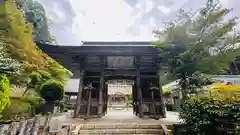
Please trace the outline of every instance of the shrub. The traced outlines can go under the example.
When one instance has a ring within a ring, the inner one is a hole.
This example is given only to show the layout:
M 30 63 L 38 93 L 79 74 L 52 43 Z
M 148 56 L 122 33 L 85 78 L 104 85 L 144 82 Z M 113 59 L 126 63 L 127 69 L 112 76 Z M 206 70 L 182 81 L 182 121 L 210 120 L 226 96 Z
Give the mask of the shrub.
M 2 115 L 2 121 L 12 120 L 16 120 L 18 118 L 23 118 L 21 117 L 27 118 L 31 117 L 35 115 L 35 111 L 42 103 L 43 105 L 43 99 L 39 98 L 40 97 L 25 96 L 23 97 L 11 97 L 11 104 L 3 110 Z
M 22 101 L 24 100 L 17 99 L 13 99 L 12 101 L 11 99 L 11 104 L 3 110 L 2 115 L 2 117 L 3 115 L 2 120 L 6 121 L 9 120 L 13 120 L 17 118 L 15 117 L 25 117 L 23 118 L 29 117 L 30 109 L 31 107 L 29 103 Z
M 40 93 L 43 98 L 47 101 L 59 101 L 63 99 L 64 93 L 64 87 L 62 83 L 58 81 L 53 80 L 49 80 L 47 81 L 41 85 L 40 89 Z
M 217 95 L 213 96 L 194 96 L 187 99 L 181 108 L 181 116 L 185 121 L 188 125 L 192 125 L 192 126 L 191 130 L 195 132 L 197 133 L 195 134 L 208 134 L 212 131 L 209 130 L 216 130 L 212 132 L 212 133 L 218 130 L 226 131 L 228 133 L 238 133 L 240 132 L 239 128 L 240 126 L 240 99 L 234 96 L 228 97 L 220 95 Z
M 10 84 L 8 79 L 6 75 L 5 74 L 1 74 L 3 75 L 0 75 L 0 114 L 4 109 L 10 102 L 10 97 L 9 99 L 10 93 Z

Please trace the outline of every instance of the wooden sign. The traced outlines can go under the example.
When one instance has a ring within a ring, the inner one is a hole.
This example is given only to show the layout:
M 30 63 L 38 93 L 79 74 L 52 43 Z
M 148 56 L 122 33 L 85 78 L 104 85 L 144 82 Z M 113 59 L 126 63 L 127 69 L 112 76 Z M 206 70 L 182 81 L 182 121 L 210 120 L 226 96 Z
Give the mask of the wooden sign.
M 63 131 L 62 130 L 62 128 L 63 124 L 61 120 L 56 118 L 52 118 L 49 125 L 49 132 L 51 133 L 55 133 Z

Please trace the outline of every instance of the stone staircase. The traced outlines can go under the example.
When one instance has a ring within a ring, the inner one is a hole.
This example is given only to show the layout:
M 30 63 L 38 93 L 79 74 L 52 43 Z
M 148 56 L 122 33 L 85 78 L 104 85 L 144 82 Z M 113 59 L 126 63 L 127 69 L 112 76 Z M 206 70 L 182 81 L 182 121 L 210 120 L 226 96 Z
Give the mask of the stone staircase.
M 103 123 L 101 124 L 82 124 L 77 126 L 74 132 L 74 135 L 171 135 L 171 131 L 166 128 L 166 126 L 157 124 L 147 124 L 141 123 L 143 124 L 135 123 L 113 123 L 115 124 L 109 123 Z

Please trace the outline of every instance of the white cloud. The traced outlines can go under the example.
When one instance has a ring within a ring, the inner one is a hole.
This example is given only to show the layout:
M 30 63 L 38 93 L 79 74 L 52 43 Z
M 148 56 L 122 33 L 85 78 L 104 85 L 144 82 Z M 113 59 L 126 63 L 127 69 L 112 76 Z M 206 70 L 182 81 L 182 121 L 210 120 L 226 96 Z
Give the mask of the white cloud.
M 152 0 L 147 0 L 139 1 L 136 7 L 132 7 L 124 1 L 122 0 L 67 0 L 75 14 L 76 15 L 72 17 L 71 24 L 66 25 L 66 20 L 63 19 L 68 17 L 67 13 L 63 14 L 62 11 L 65 6 L 58 3 L 62 3 L 56 0 L 51 1 L 52 6 L 49 8 L 49 1 L 45 0 L 39 0 L 45 8 L 47 12 L 49 17 L 53 20 L 52 25 L 53 23 L 52 31 L 53 35 L 55 35 L 59 43 L 66 44 L 78 44 L 79 41 L 84 40 L 93 40 L 97 41 L 101 40 L 111 40 L 115 41 L 122 40 L 151 40 L 151 30 L 149 30 L 150 26 L 156 26 L 154 19 L 147 20 L 148 24 L 141 24 L 141 19 L 144 14 L 150 12 L 153 7 L 153 4 Z M 134 36 L 135 31 L 129 31 L 130 26 L 135 28 L 132 30 L 136 30 L 139 32 Z M 65 9 L 64 10 L 66 12 L 69 10 Z M 72 43 L 66 43 L 70 41 Z M 65 34 L 65 36 L 62 35 Z
M 83 40 L 107 41 L 110 40 L 114 41 L 131 40 L 152 40 L 152 30 L 162 27 L 161 21 L 163 22 L 164 20 L 174 18 L 174 15 L 179 8 L 189 6 L 186 8 L 192 8 L 186 3 L 194 4 L 194 8 L 196 8 L 197 1 L 193 3 L 189 0 L 177 0 L 179 1 L 171 0 L 158 1 L 154 0 L 135 0 L 133 3 L 129 4 L 124 0 L 57 0 L 39 0 L 43 5 L 47 12 L 49 17 L 53 19 L 52 26 L 52 34 L 56 36 L 57 40 L 60 44 L 79 44 Z M 234 5 L 232 1 L 238 1 L 236 0 L 231 0 L 231 4 L 229 3 L 225 3 L 228 5 Z M 225 0 L 220 1 L 227 2 Z
M 79 1 L 77 0 L 73 0 L 72 2 L 73 8 L 75 12 L 84 12 L 84 16 L 80 15 L 77 15 L 74 20 L 74 24 L 73 31 L 72 31 L 75 35 L 75 36 L 79 37 L 83 40 L 97 40 L 106 39 L 110 40 L 107 38 L 113 39 L 113 40 L 119 37 L 119 35 L 123 35 L 126 34 L 126 31 L 129 26 L 132 22 L 131 14 L 131 8 L 120 0 L 104 0 L 96 2 L 95 0 L 83 0 Z
M 168 14 L 171 12 L 171 9 L 165 6 L 161 5 L 158 6 L 158 7 L 163 13 Z

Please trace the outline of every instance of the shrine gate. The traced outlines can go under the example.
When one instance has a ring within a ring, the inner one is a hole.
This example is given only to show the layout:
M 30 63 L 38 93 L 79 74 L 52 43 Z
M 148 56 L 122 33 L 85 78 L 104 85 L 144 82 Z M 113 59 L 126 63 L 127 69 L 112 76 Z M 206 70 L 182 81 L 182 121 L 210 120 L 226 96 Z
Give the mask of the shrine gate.
M 153 47 L 151 42 L 83 42 L 83 45 L 79 46 L 63 46 L 37 43 L 38 47 L 51 57 L 70 70 L 73 74 L 73 78 L 80 78 L 76 104 L 74 110 L 74 117 L 91 118 L 104 116 L 107 112 L 108 94 L 107 96 L 108 91 L 106 81 L 120 79 L 133 80 L 134 84 L 132 89 L 133 109 L 135 114 L 141 118 L 146 117 L 157 119 L 166 117 L 162 91 L 158 73 L 159 72 L 160 58 L 157 49 Z

